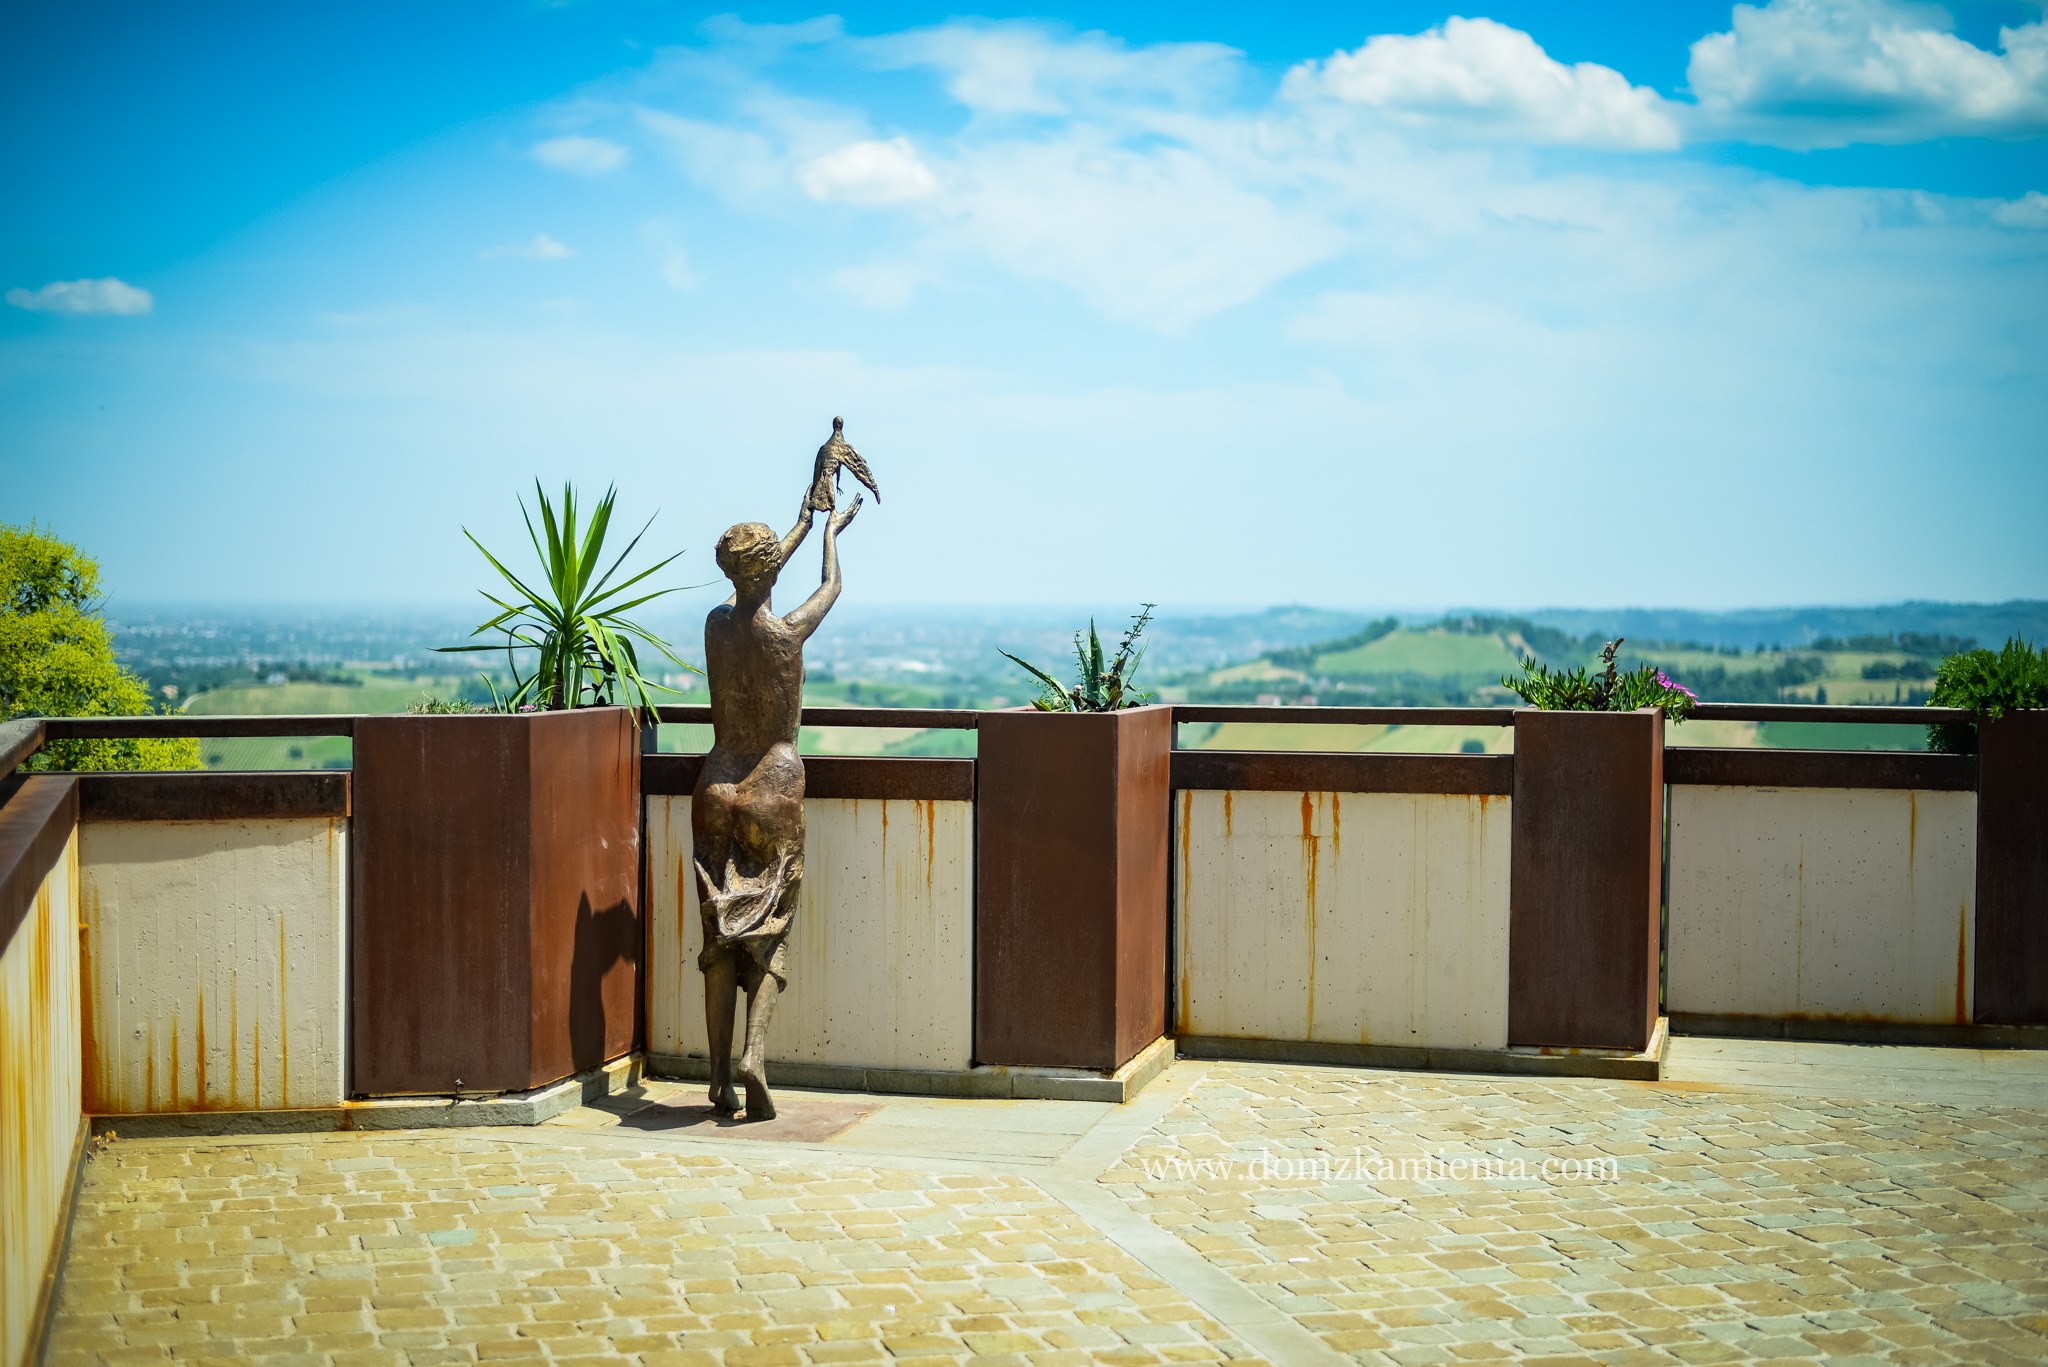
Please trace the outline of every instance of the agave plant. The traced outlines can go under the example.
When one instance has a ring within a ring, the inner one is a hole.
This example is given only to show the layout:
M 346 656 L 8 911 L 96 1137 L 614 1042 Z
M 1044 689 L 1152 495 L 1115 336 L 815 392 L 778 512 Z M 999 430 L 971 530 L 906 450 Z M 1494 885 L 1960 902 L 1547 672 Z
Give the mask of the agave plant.
M 1077 631 L 1074 644 L 1079 666 L 1079 682 L 1070 689 L 1049 674 L 1008 651 L 998 651 L 1035 677 L 1043 689 L 1033 705 L 1039 710 L 1066 712 L 1111 712 L 1141 705 L 1150 700 L 1151 694 L 1134 691 L 1131 686 L 1145 650 L 1137 643 L 1152 617 L 1153 603 L 1145 603 L 1134 617 L 1110 663 L 1105 668 L 1104 651 L 1094 621 L 1090 621 L 1085 644 Z
M 502 697 L 493 681 L 485 677 L 499 711 L 537 711 L 612 704 L 628 705 L 644 720 L 652 715 L 651 691 L 676 692 L 643 676 L 637 643 L 650 647 L 683 670 L 698 671 L 675 656 L 668 644 L 625 614 L 675 590 L 676 586 L 626 597 L 630 590 L 677 559 L 674 555 L 615 584 L 612 580 L 643 537 L 652 518 L 600 574 L 617 491 L 609 487 L 585 525 L 579 526 L 575 489 L 565 484 L 559 514 L 536 480 L 541 525 L 538 529 L 522 498 L 520 507 L 542 570 L 542 592 L 528 585 L 464 527 L 464 533 L 512 588 L 508 598 L 484 591 L 483 596 L 500 610 L 471 634 L 502 633 L 503 641 L 440 647 L 444 652 L 506 651 L 514 687 Z M 526 651 L 538 652 L 532 672 L 522 674 L 519 656 Z

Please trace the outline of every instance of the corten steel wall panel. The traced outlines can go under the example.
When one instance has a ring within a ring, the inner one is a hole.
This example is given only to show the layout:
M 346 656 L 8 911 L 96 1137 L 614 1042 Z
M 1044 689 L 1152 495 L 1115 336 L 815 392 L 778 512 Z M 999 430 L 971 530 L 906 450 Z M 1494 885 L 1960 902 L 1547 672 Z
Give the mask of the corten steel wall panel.
M 1511 872 L 1509 1037 L 1511 1045 L 1639 1050 L 1648 1045 L 1658 1016 L 1658 967 L 1663 805 L 1661 712 L 1597 713 L 1521 709 L 1516 712 Z
M 592 709 L 539 715 L 532 719 L 531 872 L 532 1067 L 526 1085 L 535 1086 L 583 1071 L 631 1051 L 638 1042 L 641 960 L 644 938 L 640 904 L 641 828 L 639 733 L 623 710 Z
M 1978 797 L 1969 792 L 1898 789 L 1794 788 L 1676 785 L 1670 789 L 1670 828 L 1667 1010 L 1674 1014 L 1941 1024 L 1968 1024 Z
M 1176 1032 L 1183 1035 L 1453 1049 L 1504 1049 L 1507 1041 L 1510 798 L 1481 794 L 1188 790 L 1175 794 L 1180 821 Z
M 85 994 L 85 1108 L 96 1115 L 336 1107 L 345 1099 L 348 822 L 338 816 L 195 821 L 93 819 L 91 801 L 81 824 L 83 989 Z
M 60 1247 L 72 1179 L 85 1130 L 80 1107 L 81 1018 L 78 985 L 76 798 L 71 777 L 30 778 L 7 804 L 19 822 L 13 834 L 25 834 L 29 820 L 55 844 L 35 841 L 37 873 L 20 915 L 0 942 L 0 1362 L 26 1363 L 47 1274 Z M 12 868 L 26 870 L 23 846 L 0 851 Z
M 1131 709 L 1120 714 L 1117 750 L 1117 865 L 1115 1021 L 1114 1051 L 1105 1067 L 1120 1066 L 1167 1032 L 1167 992 L 1168 898 L 1172 820 L 1170 767 L 1175 731 L 1170 707 Z
M 806 798 L 805 875 L 788 945 L 789 982 L 776 1007 L 770 1038 L 770 1079 L 776 1062 L 832 1064 L 880 1069 L 965 1070 L 971 1066 L 973 1038 L 973 808 L 969 802 L 928 798 Z M 649 934 L 647 1046 L 652 1053 L 702 1057 L 707 1053 L 702 976 L 696 962 L 703 942 L 693 873 L 689 796 L 655 795 L 647 797 Z
M 351 941 L 352 1090 L 359 1095 L 453 1092 L 458 1081 L 468 1090 L 521 1090 L 531 1075 L 531 902 L 530 719 L 522 716 L 396 716 L 362 718 L 355 731 Z
M 2048 711 L 2026 711 L 1981 724 L 1978 823 L 1976 1020 L 1992 1024 L 2048 1024 Z
M 1172 722 L 1170 708 L 1148 707 L 1111 714 L 1051 714 L 1025 710 L 985 714 L 977 739 L 976 1059 L 987 1064 L 1115 1069 L 1162 1032 L 1165 1025 L 1165 937 Z
M 363 718 L 355 732 L 353 965 L 354 1091 L 365 1095 L 445 1093 L 455 1089 L 507 1091 L 541 1086 L 632 1047 L 639 948 L 638 733 L 624 708 L 495 716 Z

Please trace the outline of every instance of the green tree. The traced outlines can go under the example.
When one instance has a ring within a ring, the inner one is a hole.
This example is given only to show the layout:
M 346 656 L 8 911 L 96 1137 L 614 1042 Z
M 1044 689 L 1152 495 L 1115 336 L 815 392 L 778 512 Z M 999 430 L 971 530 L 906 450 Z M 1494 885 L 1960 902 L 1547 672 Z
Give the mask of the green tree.
M 133 716 L 151 711 L 147 685 L 116 662 L 111 634 L 101 616 L 99 568 L 92 559 L 31 523 L 27 527 L 0 525 L 0 719 L 43 716 Z M 24 767 L 33 770 L 182 769 L 199 766 L 199 742 L 190 739 L 52 741 Z

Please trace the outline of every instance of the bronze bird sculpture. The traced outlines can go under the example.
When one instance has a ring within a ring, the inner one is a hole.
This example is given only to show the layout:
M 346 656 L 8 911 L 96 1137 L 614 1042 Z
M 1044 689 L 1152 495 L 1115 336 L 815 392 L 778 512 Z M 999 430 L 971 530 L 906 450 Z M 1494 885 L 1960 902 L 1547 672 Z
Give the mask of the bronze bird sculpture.
M 834 416 L 832 437 L 817 451 L 813 482 L 805 508 L 829 512 L 834 510 L 839 471 L 843 468 L 848 471 L 879 500 L 879 492 L 873 474 L 864 458 L 843 439 L 843 418 Z

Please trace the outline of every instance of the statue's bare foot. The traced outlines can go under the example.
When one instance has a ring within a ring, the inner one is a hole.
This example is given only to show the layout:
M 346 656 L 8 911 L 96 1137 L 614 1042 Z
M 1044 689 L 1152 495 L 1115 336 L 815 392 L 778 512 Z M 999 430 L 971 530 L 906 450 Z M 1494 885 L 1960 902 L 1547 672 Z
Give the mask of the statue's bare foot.
M 728 1079 L 721 1084 L 714 1085 L 709 1094 L 710 1104 L 715 1113 L 728 1116 L 738 1113 L 740 1106 L 739 1095 Z
M 775 1119 L 776 1110 L 758 1066 L 751 1066 L 743 1060 L 737 1070 L 746 1094 L 746 1118 L 750 1121 Z

